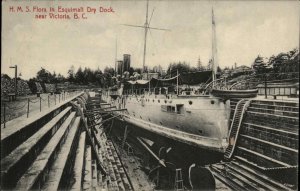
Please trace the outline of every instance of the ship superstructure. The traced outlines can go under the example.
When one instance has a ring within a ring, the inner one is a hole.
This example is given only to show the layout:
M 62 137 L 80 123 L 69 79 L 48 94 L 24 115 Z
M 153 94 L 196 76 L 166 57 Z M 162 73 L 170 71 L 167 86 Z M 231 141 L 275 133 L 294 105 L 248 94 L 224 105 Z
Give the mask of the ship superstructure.
M 103 100 L 110 103 L 120 109 L 128 109 L 125 111 L 119 111 L 118 114 L 122 116 L 122 119 L 132 124 L 147 130 L 179 141 L 198 146 L 205 149 L 224 152 L 228 144 L 228 135 L 230 124 L 230 97 L 256 97 L 257 90 L 237 91 L 223 90 L 218 90 L 218 79 L 216 78 L 217 58 L 216 54 L 217 52 L 216 42 L 214 13 L 212 8 L 212 48 L 211 71 L 199 72 L 193 75 L 200 77 L 200 81 L 197 82 L 196 88 L 183 88 L 184 82 L 184 75 L 177 72 L 177 76 L 167 79 L 158 79 L 127 81 L 121 84 L 117 91 L 111 89 L 103 92 L 102 96 Z M 148 13 L 146 15 L 145 31 L 143 69 L 145 64 L 147 30 L 149 30 Z M 147 3 L 147 13 L 148 11 L 148 1 Z

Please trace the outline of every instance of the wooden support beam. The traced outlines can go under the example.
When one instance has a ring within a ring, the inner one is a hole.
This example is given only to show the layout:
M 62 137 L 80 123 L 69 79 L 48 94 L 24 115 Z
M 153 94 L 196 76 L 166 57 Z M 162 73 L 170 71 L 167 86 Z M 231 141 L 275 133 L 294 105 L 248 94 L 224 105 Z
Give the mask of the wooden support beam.
M 147 151 L 159 162 L 162 166 L 166 167 L 166 163 L 165 165 L 164 161 L 160 160 L 160 159 L 147 145 L 138 137 L 136 137 L 138 141 L 143 145 L 141 146 L 144 146 Z
M 116 106 L 109 106 L 111 107 L 98 108 L 90 110 L 87 110 L 87 112 L 91 112 L 95 111 L 108 109 L 112 108 L 116 108 Z
M 102 126 L 105 122 L 109 121 L 117 117 L 122 116 L 121 114 L 117 115 L 116 115 L 105 120 L 101 121 L 101 122 L 90 125 L 89 128 L 93 127 L 97 125 L 98 125 Z
M 84 114 L 88 116 L 89 115 L 103 114 L 110 113 L 117 111 L 127 111 L 127 109 L 115 109 L 115 110 L 101 111 L 89 112 L 87 112 Z
M 126 142 L 127 134 L 128 134 L 127 131 L 128 126 L 126 125 L 125 127 L 123 139 L 122 144 L 122 149 L 124 148 L 125 140 Z
M 76 110 L 80 113 L 77 113 L 80 115 L 83 122 L 83 126 L 87 134 L 87 139 L 90 143 L 91 145 L 92 153 L 93 151 L 97 162 L 97 164 L 99 168 L 104 175 L 107 175 L 107 173 L 100 161 L 98 154 L 96 150 L 95 145 L 93 142 L 92 136 L 90 132 L 89 128 L 87 124 L 87 121 L 84 115 L 82 110 L 81 109 L 78 105 L 71 101 L 70 103 L 75 107 L 80 109 Z M 97 145 L 100 146 L 100 145 L 101 144 Z

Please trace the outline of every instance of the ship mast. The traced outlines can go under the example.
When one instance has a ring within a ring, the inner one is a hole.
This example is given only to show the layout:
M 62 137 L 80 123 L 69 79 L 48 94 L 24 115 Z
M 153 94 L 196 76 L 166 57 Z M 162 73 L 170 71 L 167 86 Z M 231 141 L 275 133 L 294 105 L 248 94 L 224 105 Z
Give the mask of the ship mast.
M 117 77 L 117 37 L 116 39 L 116 44 L 115 57 L 115 77 Z
M 149 0 L 147 0 L 146 11 L 146 19 L 145 24 L 141 26 L 142 25 L 135 25 L 123 24 L 126 26 L 135 27 L 144 28 L 145 32 L 144 39 L 144 48 L 143 59 L 143 63 L 142 74 L 144 73 L 146 62 L 146 55 L 147 43 L 147 39 L 148 29 L 151 35 L 151 31 L 150 29 L 156 30 L 171 31 L 168 29 L 158 28 L 154 27 L 150 27 L 151 20 L 153 15 L 154 9 L 153 10 L 150 18 L 148 22 L 148 12 L 149 4 Z
M 216 37 L 215 22 L 214 15 L 214 11 L 212 6 L 212 58 L 211 62 L 212 72 L 213 88 L 215 86 L 216 74 L 218 64 L 217 61 L 217 54 Z
M 146 15 L 146 20 L 144 26 L 145 31 L 144 40 L 144 50 L 143 59 L 143 63 L 142 74 L 144 73 L 145 67 L 146 52 L 147 40 L 148 26 L 149 28 L 148 21 L 148 11 L 149 1 L 147 0 Z

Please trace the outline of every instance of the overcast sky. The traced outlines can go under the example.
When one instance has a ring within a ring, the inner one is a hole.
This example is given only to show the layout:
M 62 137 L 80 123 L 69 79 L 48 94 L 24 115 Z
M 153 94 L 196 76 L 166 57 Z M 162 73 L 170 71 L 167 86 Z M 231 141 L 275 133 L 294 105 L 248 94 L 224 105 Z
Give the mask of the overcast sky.
M 118 39 L 117 58 L 122 59 L 122 54 L 131 54 L 131 66 L 142 68 L 144 30 L 140 28 L 127 27 L 120 24 L 144 25 L 145 21 L 146 1 L 133 1 L 32 1 L 28 2 L 10 1 L 2 1 L 2 49 L 1 72 L 13 76 L 14 72 L 8 66 L 17 64 L 23 78 L 28 79 L 35 76 L 37 72 L 42 66 L 52 72 L 60 73 L 66 76 L 68 70 L 73 64 L 77 70 L 78 66 L 103 69 L 107 66 L 114 67 L 116 47 L 116 38 Z M 220 67 L 231 66 L 235 63 L 250 66 L 253 61 L 258 54 L 268 57 L 272 55 L 291 50 L 299 46 L 299 1 L 217 1 L 213 3 L 208 1 L 168 1 L 164 0 L 154 1 L 149 1 L 149 18 L 154 10 L 150 26 L 170 29 L 171 31 L 163 31 L 151 30 L 148 36 L 146 66 L 152 67 L 159 64 L 165 69 L 170 62 L 186 61 L 192 66 L 196 66 L 199 55 L 204 66 L 211 56 L 211 8 L 213 4 L 215 13 L 218 59 Z M 49 19 L 39 20 L 34 18 L 34 13 L 9 13 L 9 6 L 24 6 L 55 7 L 59 6 L 66 7 L 94 7 L 112 7 L 116 13 L 102 13 L 90 14 L 86 13 L 87 19 L 83 20 L 57 20 Z

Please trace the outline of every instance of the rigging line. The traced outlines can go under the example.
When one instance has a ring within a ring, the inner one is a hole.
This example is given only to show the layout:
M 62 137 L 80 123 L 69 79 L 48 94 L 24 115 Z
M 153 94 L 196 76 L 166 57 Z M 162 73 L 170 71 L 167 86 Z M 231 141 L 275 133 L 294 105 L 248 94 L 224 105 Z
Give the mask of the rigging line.
M 42 102 L 43 101 L 46 101 L 46 99 L 44 99 L 41 97 Z
M 135 25 L 127 24 L 123 24 L 121 25 L 132 27 L 142 28 L 151 29 L 159 30 L 168 31 L 172 31 L 169 29 L 160 28 L 154 27 L 150 27 L 147 25 L 146 27 L 141 25 Z
M 152 13 L 150 17 L 149 24 L 148 22 L 148 26 L 149 28 L 152 18 L 155 8 L 155 6 L 152 11 Z
M 142 56 L 143 52 L 142 53 L 143 45 L 143 41 L 141 41 L 139 42 L 138 51 L 138 59 L 136 60 L 142 60 Z M 142 33 L 142 39 L 143 37 L 144 33 L 143 35 Z
M 154 37 L 152 35 L 150 28 L 149 31 L 154 47 L 155 50 L 154 55 L 157 51 L 158 53 L 157 49 L 156 42 L 155 44 Z

